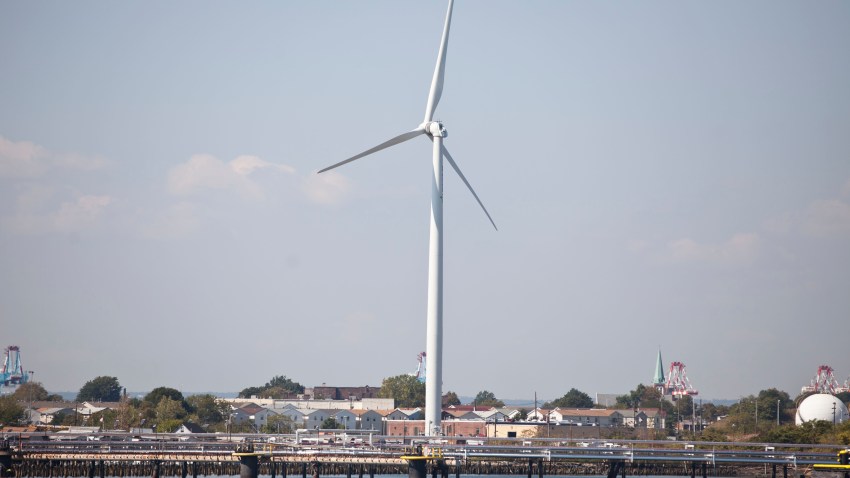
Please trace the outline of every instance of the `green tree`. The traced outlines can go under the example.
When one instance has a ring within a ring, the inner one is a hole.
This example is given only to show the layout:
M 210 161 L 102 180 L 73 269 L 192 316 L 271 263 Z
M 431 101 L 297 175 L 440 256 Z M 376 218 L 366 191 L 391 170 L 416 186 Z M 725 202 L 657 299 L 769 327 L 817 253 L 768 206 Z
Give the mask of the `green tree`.
M 286 398 L 292 395 L 292 392 L 281 387 L 271 387 L 262 389 L 262 391 L 258 393 L 258 398 L 277 399 L 281 399 Z
M 255 396 L 259 396 L 264 389 L 260 387 L 248 387 L 239 392 L 238 397 L 241 398 L 250 398 Z
M 76 398 L 77 402 L 88 401 L 97 401 L 116 402 L 120 400 L 121 396 L 121 387 L 116 377 L 103 376 L 99 376 L 87 382 L 80 390 Z
M 661 408 L 664 401 L 659 390 L 652 386 L 648 387 L 640 383 L 636 388 L 627 394 L 616 398 L 617 403 L 616 408 L 624 409 L 643 408 Z
M 176 431 L 180 426 L 184 422 L 180 419 L 174 418 L 160 421 L 157 423 L 156 430 L 159 433 L 172 433 Z
M 781 421 L 785 417 L 784 411 L 794 407 L 793 401 L 790 397 L 787 392 L 781 391 L 774 388 L 761 390 L 757 397 L 759 412 L 759 420 L 765 420 L 766 422 L 775 423 L 778 412 Z
M 442 402 L 443 406 L 459 405 L 462 403 L 456 393 L 452 391 L 448 391 L 442 398 Z
M 91 421 L 91 426 L 100 426 L 104 430 L 116 429 L 118 420 L 119 412 L 116 410 L 106 409 L 99 412 L 92 414 Z
M 248 398 L 255 396 L 262 398 L 285 398 L 292 395 L 304 393 L 305 387 L 301 384 L 292 380 L 284 375 L 275 376 L 264 385 L 248 387 L 244 388 L 239 394 L 239 398 Z
M 504 402 L 496 398 L 495 394 L 491 392 L 486 390 L 482 390 L 477 394 L 472 403 L 472 405 L 481 406 L 500 407 L 504 407 Z
M 7 425 L 15 425 L 24 420 L 25 416 L 24 408 L 19 405 L 16 399 L 9 395 L 0 397 L 0 423 Z
M 592 408 L 594 404 L 592 398 L 587 394 L 572 387 L 565 395 L 551 402 L 544 403 L 543 408 L 549 409 L 557 407 L 564 408 Z
M 832 423 L 825 421 L 810 421 L 799 426 L 791 425 L 786 425 L 777 427 L 773 427 L 758 438 L 766 438 L 772 443 L 788 443 L 811 444 L 821 443 L 822 439 L 833 431 L 833 427 Z
M 341 429 L 344 427 L 336 421 L 333 417 L 328 417 L 328 418 L 324 420 L 320 426 L 320 429 Z
M 384 378 L 382 385 L 378 395 L 381 398 L 393 398 L 395 401 L 395 406 L 403 408 L 422 407 L 425 405 L 425 384 L 420 382 L 413 376 L 407 374 Z
M 186 417 L 187 413 L 183 405 L 182 401 L 175 400 L 163 395 L 158 402 L 155 407 L 156 418 L 159 424 L 160 423 L 166 420 L 181 420 Z
M 288 434 L 293 433 L 296 427 L 292 419 L 284 415 L 270 415 L 261 432 L 266 433 Z
M 216 424 L 222 422 L 229 413 L 229 405 L 225 402 L 219 402 L 214 395 L 209 394 L 191 395 L 186 400 L 190 411 L 196 418 L 196 422 L 207 425 Z
M 157 387 L 147 394 L 145 396 L 143 400 L 155 406 L 160 402 L 160 400 L 166 397 L 179 402 L 183 402 L 184 398 L 181 392 L 173 388 L 165 387 Z
M 699 436 L 699 440 L 706 441 L 713 441 L 717 442 L 728 441 L 729 439 L 726 433 L 724 433 L 721 429 L 713 427 L 709 427 L 702 431 L 702 432 Z
M 727 415 L 729 411 L 729 407 L 724 405 L 719 406 L 712 403 L 704 403 L 700 408 L 700 412 L 703 419 L 708 423 L 715 422 L 720 416 Z
M 304 393 L 305 387 L 299 383 L 292 380 L 283 375 L 273 377 L 270 381 L 266 383 L 264 388 L 268 389 L 277 387 L 290 392 L 293 394 L 300 394 Z
M 45 401 L 49 399 L 50 395 L 40 382 L 29 382 L 18 386 L 18 387 L 12 395 L 16 400 L 24 402 L 35 401 Z

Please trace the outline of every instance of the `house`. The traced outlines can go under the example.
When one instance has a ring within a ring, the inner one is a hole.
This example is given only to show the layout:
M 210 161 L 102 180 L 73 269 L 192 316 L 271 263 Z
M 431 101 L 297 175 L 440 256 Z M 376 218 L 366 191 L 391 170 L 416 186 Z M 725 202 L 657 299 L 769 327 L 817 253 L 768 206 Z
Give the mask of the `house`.
M 654 429 L 664 429 L 666 426 L 666 422 L 665 418 L 664 411 L 657 408 L 651 409 L 642 409 L 642 412 L 646 415 L 647 419 L 647 423 L 646 427 Z
M 476 412 L 469 410 L 460 410 L 444 409 L 441 414 L 442 420 L 480 420 L 481 418 Z
M 475 412 L 482 411 L 488 411 L 497 408 L 492 406 L 474 405 L 452 405 L 445 408 L 445 410 L 458 411 L 471 411 Z
M 233 424 L 241 424 L 250 421 L 250 416 L 251 416 L 249 412 L 241 408 L 235 408 L 233 406 L 230 415 L 230 422 Z
M 254 403 L 249 402 L 241 405 L 240 407 L 234 407 L 231 405 L 232 410 L 230 416 L 232 424 L 242 424 L 248 422 L 252 423 L 258 430 L 267 424 L 269 417 L 277 414 L 275 411 L 265 408 Z
M 386 420 L 420 420 L 424 419 L 424 413 L 421 408 L 397 408 L 386 416 Z
M 273 409 L 273 411 L 280 415 L 284 416 L 288 418 L 292 421 L 295 428 L 303 428 L 305 421 L 305 411 L 294 407 L 295 406 L 287 405 L 282 408 Z
M 371 387 L 367 385 L 360 387 L 338 387 L 328 386 L 324 385 L 305 389 L 304 395 L 309 396 L 316 400 L 340 400 L 359 401 L 365 398 L 377 398 L 380 391 L 380 387 Z
M 195 434 L 206 433 L 206 431 L 199 425 L 189 422 L 185 422 L 179 426 L 174 433 L 177 434 Z
M 640 410 L 635 411 L 635 410 L 624 409 L 616 411 L 621 415 L 622 419 L 621 425 L 626 427 L 639 428 L 647 428 L 647 414 Z
M 304 424 L 307 429 L 321 429 L 323 422 L 329 418 L 332 418 L 337 410 L 318 409 L 316 410 L 301 410 L 305 415 L 305 419 Z
M 357 428 L 357 415 L 350 410 L 340 410 L 333 413 L 332 418 L 346 430 L 352 430 Z
M 505 422 L 509 420 L 508 416 L 499 410 L 494 408 L 490 410 L 484 411 L 480 411 L 474 412 L 477 416 L 483 419 L 488 422 Z
M 75 409 L 68 407 L 43 407 L 35 409 L 29 411 L 30 421 L 32 423 L 45 425 L 54 423 L 55 420 L 60 423 L 64 416 L 73 414 Z
M 520 409 L 514 408 L 509 408 L 498 408 L 497 410 L 506 416 L 507 420 L 513 421 L 517 419 L 521 413 Z
M 549 412 L 549 419 L 550 423 L 584 426 L 602 426 L 607 427 L 620 425 L 622 422 L 622 416 L 618 410 L 598 409 L 586 409 L 556 408 Z
M 530 422 L 547 422 L 549 418 L 550 410 L 546 409 L 536 408 L 528 412 L 527 416 L 525 421 Z
M 372 410 L 351 410 L 357 417 L 357 428 L 361 430 L 373 430 L 380 433 L 383 433 L 384 427 L 384 416 L 379 412 Z

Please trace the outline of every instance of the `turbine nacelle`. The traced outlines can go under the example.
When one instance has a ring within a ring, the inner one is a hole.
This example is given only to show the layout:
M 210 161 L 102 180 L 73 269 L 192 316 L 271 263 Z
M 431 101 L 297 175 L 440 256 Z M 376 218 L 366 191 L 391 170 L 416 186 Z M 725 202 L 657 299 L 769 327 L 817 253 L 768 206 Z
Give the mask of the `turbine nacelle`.
M 418 129 L 422 130 L 427 134 L 432 137 L 440 137 L 444 138 L 448 136 L 448 133 L 444 126 L 441 122 L 437 121 L 433 121 L 429 122 L 425 122 L 420 125 Z

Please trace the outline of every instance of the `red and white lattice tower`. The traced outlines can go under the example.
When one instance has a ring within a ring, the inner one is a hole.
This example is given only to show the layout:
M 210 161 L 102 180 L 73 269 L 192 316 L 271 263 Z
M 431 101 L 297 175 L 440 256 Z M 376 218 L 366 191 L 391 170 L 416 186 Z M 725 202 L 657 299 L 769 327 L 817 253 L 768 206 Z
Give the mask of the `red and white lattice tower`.
M 839 392 L 840 387 L 834 375 L 834 370 L 829 365 L 819 365 L 816 376 L 811 382 L 810 385 L 802 387 L 801 392 L 804 393 L 810 392 L 817 393 L 824 393 L 835 394 Z
M 843 387 L 836 389 L 836 393 L 850 392 L 850 376 L 848 376 L 847 380 L 845 380 Z
M 686 373 L 685 365 L 681 362 L 671 362 L 670 370 L 667 377 L 666 388 L 667 392 L 672 395 L 674 399 L 683 396 L 687 396 L 698 395 L 698 391 L 692 387 Z

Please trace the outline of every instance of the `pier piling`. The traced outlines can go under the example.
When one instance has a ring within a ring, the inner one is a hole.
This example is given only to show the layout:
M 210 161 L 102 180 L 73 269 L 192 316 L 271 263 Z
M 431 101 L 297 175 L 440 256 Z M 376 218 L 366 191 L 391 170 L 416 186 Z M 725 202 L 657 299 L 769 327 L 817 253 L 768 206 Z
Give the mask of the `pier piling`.
M 11 451 L 8 449 L 0 449 L 0 477 L 9 477 L 14 476 L 14 472 L 12 468 L 12 460 Z
M 258 457 L 254 455 L 239 456 L 240 466 L 240 478 L 258 478 Z
M 427 478 L 426 465 L 426 460 L 409 460 L 408 463 L 408 470 L 409 478 Z M 372 474 L 375 468 L 370 468 L 370 477 Z
M 609 469 L 607 475 L 608 478 L 617 478 L 621 471 L 624 473 L 625 462 L 621 460 L 609 460 Z

